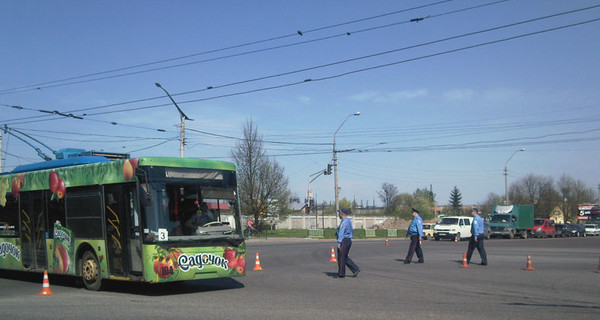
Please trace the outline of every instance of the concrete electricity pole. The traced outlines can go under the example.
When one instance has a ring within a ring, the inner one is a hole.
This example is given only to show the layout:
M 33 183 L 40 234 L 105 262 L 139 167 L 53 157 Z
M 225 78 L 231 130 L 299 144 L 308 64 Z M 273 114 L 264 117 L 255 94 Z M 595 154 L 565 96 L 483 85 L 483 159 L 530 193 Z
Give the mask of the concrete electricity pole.
M 348 119 L 353 116 L 359 116 L 361 112 L 357 112 L 347 116 L 345 119 L 334 133 L 333 142 L 333 156 L 334 178 L 334 184 L 335 200 L 336 220 L 339 225 L 338 216 L 337 216 L 339 209 L 339 193 L 338 180 L 337 159 L 336 140 L 336 136 L 338 132 Z
M 183 158 L 184 156 L 185 134 L 185 120 L 188 120 L 193 121 L 193 120 L 186 116 L 166 89 L 162 87 L 160 83 L 155 83 L 155 86 L 161 89 L 165 92 L 177 109 L 180 115 L 180 122 L 181 120 L 180 129 L 180 157 Z

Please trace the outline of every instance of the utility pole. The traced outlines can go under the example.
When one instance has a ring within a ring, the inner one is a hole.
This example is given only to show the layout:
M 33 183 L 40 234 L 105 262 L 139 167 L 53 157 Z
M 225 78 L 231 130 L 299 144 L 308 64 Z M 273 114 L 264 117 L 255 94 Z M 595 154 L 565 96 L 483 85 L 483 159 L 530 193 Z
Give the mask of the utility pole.
M 162 87 L 160 83 L 156 82 L 155 86 L 163 90 L 167 95 L 177 109 L 180 115 L 180 157 L 183 158 L 184 156 L 185 134 L 185 120 L 188 120 L 193 121 L 193 119 L 188 118 L 177 104 L 170 94 L 166 89 Z
M 311 182 L 312 182 L 322 175 L 329 175 L 328 170 L 319 170 L 309 176 L 306 205 L 306 210 L 308 211 L 312 210 L 314 204 L 316 204 L 316 200 L 310 187 Z M 315 228 L 318 229 L 318 211 L 316 208 L 317 206 L 315 205 Z
M 506 160 L 504 168 L 505 184 L 505 205 L 507 205 L 509 204 L 508 185 L 508 172 L 507 165 L 508 163 L 517 152 L 524 152 L 525 150 L 525 148 L 521 148 L 521 149 L 514 151 L 508 159 Z
M 335 132 L 333 138 L 333 158 L 334 180 L 335 205 L 336 224 L 339 224 L 338 218 L 339 204 L 339 192 L 340 188 L 338 186 L 338 174 L 337 159 L 337 155 L 338 151 L 336 149 L 336 136 L 338 132 L 348 119 L 353 116 L 359 116 L 361 112 L 355 112 L 355 113 L 348 115 L 345 119 L 340 125 Z

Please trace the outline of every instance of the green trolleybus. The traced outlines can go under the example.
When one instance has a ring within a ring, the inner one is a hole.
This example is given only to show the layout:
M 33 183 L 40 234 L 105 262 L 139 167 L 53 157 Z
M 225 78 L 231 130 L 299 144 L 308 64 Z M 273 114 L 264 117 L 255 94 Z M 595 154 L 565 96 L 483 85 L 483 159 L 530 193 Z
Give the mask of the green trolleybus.
M 141 157 L 134 159 L 111 160 L 101 156 L 82 156 L 15 167 L 11 173 L 0 174 L 0 269 L 70 275 L 81 278 L 85 287 L 91 290 L 99 290 L 104 279 L 139 281 L 155 283 L 201 279 L 244 276 L 246 251 L 242 231 L 236 183 L 235 165 L 228 162 L 183 158 Z

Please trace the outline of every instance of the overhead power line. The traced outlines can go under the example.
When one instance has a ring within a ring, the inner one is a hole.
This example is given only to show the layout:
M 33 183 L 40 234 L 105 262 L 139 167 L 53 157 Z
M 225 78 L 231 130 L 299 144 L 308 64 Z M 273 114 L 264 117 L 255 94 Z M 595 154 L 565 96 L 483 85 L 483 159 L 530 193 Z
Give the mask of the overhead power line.
M 358 69 L 320 78 L 310 78 L 303 80 L 278 85 L 219 95 L 205 98 L 195 99 L 184 101 L 180 101 L 179 104 L 183 104 L 207 101 L 229 97 L 238 96 L 253 93 L 266 91 L 305 84 L 309 82 L 325 81 L 360 73 L 388 67 L 449 54 L 468 50 L 485 46 L 509 41 L 550 32 L 600 21 L 600 18 L 596 18 L 579 22 L 527 33 L 472 45 L 421 56 L 379 65 Z M 160 107 L 165 105 L 154 105 L 128 109 L 95 113 L 87 115 L 90 116 L 135 111 Z
M 424 56 L 419 57 L 382 65 L 352 71 L 336 75 L 313 80 L 314 81 L 319 81 L 326 80 L 350 74 L 372 70 L 378 68 L 404 63 L 421 59 L 427 58 L 474 48 L 482 46 L 525 37 L 575 26 L 593 22 L 597 22 L 600 18 L 570 24 L 529 33 L 492 41 L 482 43 L 474 45 L 446 51 Z M 210 100 L 225 96 L 238 95 L 248 93 L 248 91 L 244 92 L 236 93 L 220 96 L 181 102 L 180 103 L 186 103 Z M 131 111 L 156 107 L 156 106 L 145 107 L 129 109 L 124 111 L 106 112 L 94 114 L 95 115 L 119 112 Z M 262 91 L 271 89 L 274 87 L 269 87 L 267 88 L 263 88 L 252 90 L 250 92 Z M 296 85 L 297 82 L 294 83 L 281 85 L 284 86 Z M 109 121 L 98 121 L 101 122 L 107 122 Z M 113 124 L 117 123 L 109 122 Z M 149 129 L 148 127 L 143 129 Z
M 322 145 L 326 145 L 328 146 L 332 144 L 330 143 L 325 143 L 303 142 L 287 142 L 279 141 L 263 140 L 264 143 L 278 144 L 283 145 L 316 145 L 314 146 Z M 247 139 L 224 135 L 212 133 L 200 130 L 187 128 L 189 129 L 188 130 L 195 132 L 202 133 L 202 134 L 211 136 L 224 138 L 236 140 L 240 141 L 247 140 Z
M 80 83 L 101 80 L 147 72 L 160 70 L 193 64 L 217 60 L 222 58 L 212 59 L 195 62 L 140 71 L 92 79 L 77 81 L 72 80 L 75 80 L 104 75 L 117 72 L 124 71 L 181 60 L 204 55 L 231 50 L 293 37 L 302 36 L 307 34 L 357 23 L 381 18 L 418 9 L 429 7 L 453 1 L 454 0 L 444 0 L 432 3 L 386 13 L 378 15 L 312 29 L 306 30 L 297 30 L 296 32 L 274 37 L 211 50 L 191 54 L 178 57 L 160 60 L 131 66 L 66 78 L 63 79 L 50 81 L 8 89 L 0 90 L 0 95 L 13 93 L 19 91 L 29 91 Z M 237 56 L 244 54 L 237 54 L 224 57 L 226 58 Z M 249 52 L 252 53 L 263 51 L 267 49 Z M 507 0 L 493 2 L 495 3 L 506 2 Z M 73 81 L 71 82 L 60 84 L 59 83 L 68 81 Z M 314 42 L 312 41 L 303 41 L 302 43 Z M 280 47 L 274 47 L 275 50 Z
M 348 63 L 417 48 L 466 37 L 489 32 L 542 20 L 592 9 L 600 6 L 600 5 L 592 6 L 526 20 L 501 26 L 481 30 L 418 44 L 358 57 L 291 71 L 239 81 L 221 85 L 209 86 L 210 87 L 174 94 L 172 96 L 179 96 L 202 92 L 210 90 L 223 88 L 281 77 L 309 71 Z M 306 82 L 324 80 L 322 79 L 312 79 L 308 78 L 295 82 L 264 88 L 223 95 L 205 99 L 184 101 L 179 103 L 181 104 L 216 99 L 246 94 L 262 91 L 271 90 L 294 86 L 302 84 Z M 165 98 L 162 96 L 147 98 L 99 106 L 90 107 L 67 111 L 71 113 L 102 109 L 130 104 L 150 101 Z M 170 103 L 166 103 L 138 108 L 104 112 L 99 112 L 88 114 L 81 114 L 84 116 L 92 116 L 106 114 L 161 107 L 171 105 Z M 4 121 L 33 120 L 32 118 L 42 118 L 42 115 L 37 117 L 18 118 Z M 475 7 L 471 7 L 450 12 L 451 13 L 458 12 L 474 8 Z M 506 1 L 504 0 L 477 6 L 478 7 Z M 444 13 L 436 16 L 446 15 L 450 13 Z M 26 122 L 17 122 L 20 123 L 28 123 Z M 423 57 L 414 59 L 422 59 Z

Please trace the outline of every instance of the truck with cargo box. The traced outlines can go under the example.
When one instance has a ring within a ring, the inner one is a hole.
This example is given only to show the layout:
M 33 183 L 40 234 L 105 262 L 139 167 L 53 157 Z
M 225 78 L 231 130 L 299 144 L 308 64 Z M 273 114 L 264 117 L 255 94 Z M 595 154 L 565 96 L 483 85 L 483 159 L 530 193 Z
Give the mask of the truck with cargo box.
M 510 239 L 516 237 L 527 238 L 527 229 L 534 227 L 534 209 L 533 205 L 495 205 L 489 217 L 490 218 L 489 223 L 492 237 L 506 237 Z

